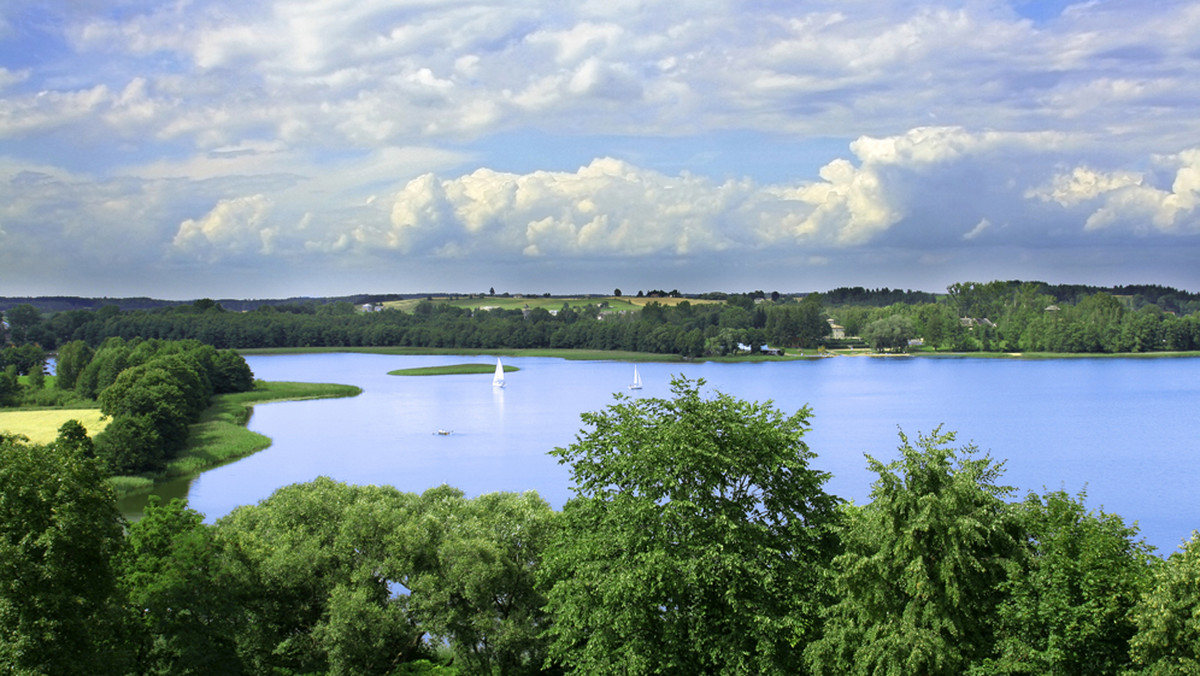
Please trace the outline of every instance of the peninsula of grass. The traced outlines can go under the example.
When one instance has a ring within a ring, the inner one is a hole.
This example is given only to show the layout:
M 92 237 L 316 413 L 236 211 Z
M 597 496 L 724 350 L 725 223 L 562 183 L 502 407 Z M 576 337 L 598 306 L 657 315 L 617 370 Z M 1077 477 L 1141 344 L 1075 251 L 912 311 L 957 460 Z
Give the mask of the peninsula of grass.
M 387 375 L 404 376 L 427 376 L 473 374 L 492 374 L 495 369 L 494 365 L 483 363 L 464 363 L 462 364 L 448 365 L 429 367 L 416 367 L 389 371 Z M 506 365 L 502 367 L 505 373 L 519 371 L 517 367 Z
M 199 421 L 191 425 L 187 444 L 162 472 L 135 476 L 119 476 L 109 479 L 119 497 L 151 490 L 156 482 L 174 478 L 193 476 L 212 468 L 255 453 L 270 446 L 272 439 L 246 429 L 254 404 L 355 396 L 361 393 L 361 389 L 355 386 L 331 384 L 256 381 L 255 390 L 214 396 L 210 406 L 202 413 Z

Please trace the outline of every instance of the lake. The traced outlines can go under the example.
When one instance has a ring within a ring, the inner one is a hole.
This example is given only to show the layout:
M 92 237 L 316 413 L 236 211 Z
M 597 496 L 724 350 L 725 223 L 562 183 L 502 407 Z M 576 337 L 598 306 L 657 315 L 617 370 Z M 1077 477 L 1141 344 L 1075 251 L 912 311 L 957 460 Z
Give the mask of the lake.
M 350 383 L 365 390 L 356 398 L 257 405 L 249 427 L 274 439 L 273 445 L 260 453 L 161 489 L 164 497 L 183 496 L 211 522 L 241 505 L 259 502 L 281 486 L 325 476 L 352 484 L 386 484 L 415 493 L 446 482 L 472 496 L 487 492 L 535 490 L 557 509 L 570 497 L 569 472 L 546 452 L 572 443 L 581 427 L 580 412 L 602 410 L 617 392 L 639 397 L 668 397 L 672 375 L 706 379 L 707 386 L 742 399 L 772 402 L 787 414 L 809 404 L 812 428 L 804 439 L 818 455 L 813 466 L 834 474 L 826 490 L 859 503 L 868 501 L 874 475 L 867 471 L 864 452 L 884 461 L 895 458 L 900 428 L 912 439 L 941 425 L 958 433 L 958 445 L 970 443 L 1006 462 L 1003 482 L 1024 492 L 1063 488 L 1073 495 L 1086 487 L 1088 508 L 1120 514 L 1128 523 L 1137 520 L 1143 536 L 1165 556 L 1200 525 L 1200 459 L 1196 454 L 1200 415 L 1200 358 L 1129 359 L 1121 358 L 1051 360 L 839 357 L 812 361 L 757 363 L 641 363 L 644 389 L 631 393 L 632 364 L 607 361 L 572 361 L 550 358 L 504 358 L 505 364 L 517 367 L 501 391 L 491 387 L 491 374 L 417 377 L 388 376 L 388 370 L 469 362 L 495 363 L 487 357 L 312 354 L 246 357 L 258 379 Z M 136 500 L 122 506 L 127 512 L 141 509 Z

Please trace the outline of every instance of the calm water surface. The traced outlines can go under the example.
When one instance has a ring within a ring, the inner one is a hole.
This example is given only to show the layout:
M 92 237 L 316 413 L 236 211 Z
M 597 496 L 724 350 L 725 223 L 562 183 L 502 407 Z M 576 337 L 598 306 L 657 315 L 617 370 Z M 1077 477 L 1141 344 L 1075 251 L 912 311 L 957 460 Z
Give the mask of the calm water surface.
M 1007 463 L 1003 482 L 1024 491 L 1044 489 L 1087 490 L 1087 504 L 1138 522 L 1144 537 L 1166 555 L 1200 525 L 1200 502 L 1195 495 L 1200 475 L 1196 436 L 1200 426 L 1200 359 L 1080 359 L 1033 361 L 988 359 L 838 358 L 824 360 L 750 364 L 639 364 L 645 387 L 633 396 L 667 398 L 672 374 L 705 379 L 710 387 L 747 400 L 771 400 L 787 414 L 807 404 L 814 411 L 806 441 L 818 455 L 815 466 L 835 475 L 826 489 L 845 498 L 867 502 L 874 475 L 866 471 L 865 452 L 881 460 L 894 459 L 900 428 L 912 438 L 939 425 L 957 431 L 959 444 L 972 443 Z M 632 380 L 631 364 L 605 361 L 581 362 L 547 358 L 508 358 L 503 361 L 521 370 L 508 374 L 506 389 L 494 390 L 490 375 L 418 377 L 387 376 L 394 369 L 490 360 L 483 357 L 318 354 L 247 357 L 247 361 L 259 379 L 349 383 L 364 388 L 357 398 L 258 405 L 249 427 L 275 440 L 268 450 L 163 489 L 164 496 L 182 495 L 211 522 L 241 505 L 259 502 L 281 486 L 325 476 L 353 484 L 387 484 L 415 493 L 446 482 L 472 496 L 487 492 L 536 490 L 557 509 L 570 497 L 568 473 L 546 451 L 572 443 L 581 427 L 580 412 L 602 410 Z

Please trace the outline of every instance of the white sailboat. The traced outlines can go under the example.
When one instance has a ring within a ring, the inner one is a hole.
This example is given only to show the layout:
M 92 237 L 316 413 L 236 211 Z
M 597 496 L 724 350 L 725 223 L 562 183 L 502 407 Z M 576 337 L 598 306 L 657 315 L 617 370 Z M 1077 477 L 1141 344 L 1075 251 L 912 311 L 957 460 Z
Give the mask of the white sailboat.
M 503 367 L 499 358 L 498 357 L 493 381 L 493 387 L 502 388 L 505 386 L 505 377 Z
M 629 389 L 633 390 L 637 390 L 642 389 L 642 380 L 638 371 L 638 370 L 635 364 L 634 371 L 633 382 L 629 385 Z

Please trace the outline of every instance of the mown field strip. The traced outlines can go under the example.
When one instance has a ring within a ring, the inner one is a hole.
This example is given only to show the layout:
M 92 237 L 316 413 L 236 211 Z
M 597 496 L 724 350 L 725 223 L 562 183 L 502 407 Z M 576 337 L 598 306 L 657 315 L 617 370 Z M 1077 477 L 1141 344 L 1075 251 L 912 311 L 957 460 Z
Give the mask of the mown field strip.
M 24 435 L 32 442 L 42 444 L 54 441 L 62 424 L 69 420 L 78 420 L 87 431 L 89 435 L 93 437 L 105 428 L 110 420 L 103 418 L 99 409 L 43 409 L 35 410 L 0 411 L 0 432 Z

